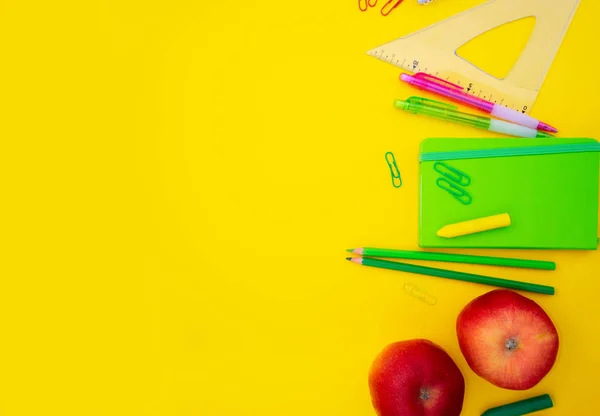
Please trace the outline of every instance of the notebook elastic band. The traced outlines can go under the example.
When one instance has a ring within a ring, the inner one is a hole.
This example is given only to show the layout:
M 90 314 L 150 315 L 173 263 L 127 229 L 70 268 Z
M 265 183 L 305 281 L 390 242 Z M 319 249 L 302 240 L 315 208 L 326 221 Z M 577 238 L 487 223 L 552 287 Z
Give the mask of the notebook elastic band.
M 523 147 L 488 149 L 439 152 L 422 153 L 419 157 L 420 162 L 468 159 L 491 158 L 520 156 L 562 154 L 571 153 L 600 152 L 600 143 L 595 142 L 593 143 L 571 144 L 565 144 L 542 146 Z

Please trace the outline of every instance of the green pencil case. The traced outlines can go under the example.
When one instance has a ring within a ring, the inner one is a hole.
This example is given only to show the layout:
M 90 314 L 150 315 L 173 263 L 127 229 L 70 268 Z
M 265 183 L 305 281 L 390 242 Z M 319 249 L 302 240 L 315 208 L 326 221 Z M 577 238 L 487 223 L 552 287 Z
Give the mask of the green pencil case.
M 598 246 L 598 212 L 600 144 L 594 139 L 436 139 L 423 140 L 420 151 L 419 246 L 426 248 L 495 248 L 596 250 Z M 494 215 L 508 213 L 511 218 L 511 226 L 449 239 L 437 236 L 437 231 L 446 225 Z

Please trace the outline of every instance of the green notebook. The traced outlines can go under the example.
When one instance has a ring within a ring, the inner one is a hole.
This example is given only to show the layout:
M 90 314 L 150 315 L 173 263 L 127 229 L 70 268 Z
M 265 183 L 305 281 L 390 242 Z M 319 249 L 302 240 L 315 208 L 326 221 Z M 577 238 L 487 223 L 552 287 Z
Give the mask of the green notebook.
M 596 249 L 598 245 L 598 209 L 600 144 L 593 139 L 428 139 L 422 142 L 420 155 L 419 242 L 420 247 L 461 248 L 589 249 Z M 508 213 L 513 223 L 509 227 L 448 239 L 437 236 L 437 231 L 446 225 L 494 215 Z

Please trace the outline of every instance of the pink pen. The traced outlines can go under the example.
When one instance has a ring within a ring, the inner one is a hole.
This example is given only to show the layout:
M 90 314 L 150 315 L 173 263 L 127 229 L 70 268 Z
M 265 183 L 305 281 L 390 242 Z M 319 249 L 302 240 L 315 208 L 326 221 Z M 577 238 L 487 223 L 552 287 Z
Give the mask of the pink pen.
M 405 73 L 401 74 L 400 79 L 420 89 L 435 93 L 490 114 L 500 119 L 503 119 L 520 125 L 539 130 L 555 133 L 557 129 L 530 116 L 477 97 L 472 96 L 464 92 L 464 88 L 460 86 L 430 75 L 420 72 L 414 75 L 410 75 Z

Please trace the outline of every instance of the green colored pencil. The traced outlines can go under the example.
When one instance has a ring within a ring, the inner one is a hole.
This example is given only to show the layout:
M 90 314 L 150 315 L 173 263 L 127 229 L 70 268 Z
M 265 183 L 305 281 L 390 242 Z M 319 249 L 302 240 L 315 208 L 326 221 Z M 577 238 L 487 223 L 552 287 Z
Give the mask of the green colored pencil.
M 451 279 L 494 286 L 506 288 L 550 295 L 554 295 L 554 287 L 547 286 L 492 277 L 442 269 L 433 268 L 422 266 L 376 259 L 365 257 L 359 257 L 353 258 L 349 257 L 348 260 L 361 265 L 412 273 Z
M 505 405 L 490 409 L 484 412 L 481 416 L 507 416 L 524 415 L 542 410 L 548 409 L 553 407 L 553 402 L 551 398 L 547 393 L 539 396 Z
M 556 263 L 547 261 L 508 258 L 467 255 L 443 253 L 387 249 L 371 248 L 360 248 L 356 249 L 348 249 L 349 252 L 360 255 L 372 257 L 395 258 L 403 259 L 422 260 L 446 262 L 487 265 L 507 267 L 547 270 L 556 270 Z

